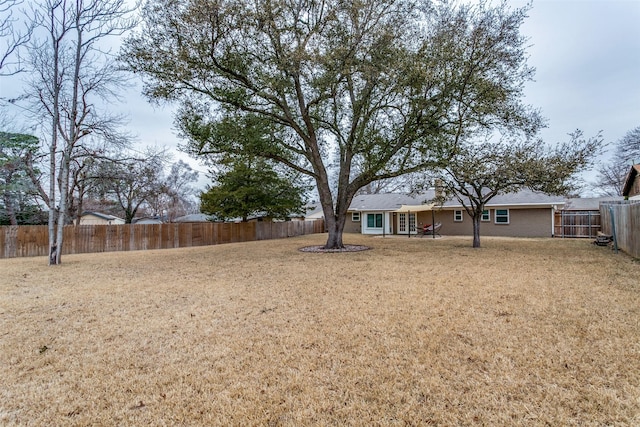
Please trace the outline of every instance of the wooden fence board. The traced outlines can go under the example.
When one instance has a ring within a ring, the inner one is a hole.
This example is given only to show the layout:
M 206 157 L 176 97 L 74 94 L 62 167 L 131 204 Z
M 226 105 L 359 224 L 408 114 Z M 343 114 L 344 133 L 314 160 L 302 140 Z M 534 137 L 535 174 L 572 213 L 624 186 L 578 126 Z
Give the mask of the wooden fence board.
M 8 257 L 14 257 L 19 256 L 17 249 L 17 240 L 18 226 L 10 226 L 6 228 L 6 232 L 5 237 L 6 239 L 4 243 L 5 248 L 5 252 Z
M 640 258 L 640 201 L 620 201 L 618 202 L 611 202 L 601 203 L 600 208 L 602 219 L 602 232 L 608 235 L 614 235 L 613 226 L 615 223 L 615 235 L 618 248 L 636 258 Z
M 581 238 L 595 238 L 601 229 L 601 216 L 599 211 L 562 211 L 555 211 L 554 230 L 554 236 L 558 237 Z
M 206 223 L 119 225 L 90 225 L 68 226 L 64 227 L 63 244 L 63 254 L 71 254 L 139 250 L 163 249 L 221 244 L 226 243 L 291 237 L 303 234 L 322 233 L 324 229 L 323 220 L 316 221 L 297 221 L 276 223 L 266 222 L 236 223 Z M 48 256 L 48 226 L 1 226 L 0 231 L 0 258 Z
M 0 227 L 0 241 L 4 244 L 0 245 L 0 259 L 7 258 L 6 253 L 6 248 L 4 243 L 9 240 L 5 237 L 5 236 L 7 232 L 6 227 Z

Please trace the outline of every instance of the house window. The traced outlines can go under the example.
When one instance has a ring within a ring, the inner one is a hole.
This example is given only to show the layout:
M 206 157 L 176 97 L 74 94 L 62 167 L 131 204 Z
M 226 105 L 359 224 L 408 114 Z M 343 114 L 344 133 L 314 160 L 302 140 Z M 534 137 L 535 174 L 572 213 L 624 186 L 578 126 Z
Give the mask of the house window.
M 481 221 L 486 222 L 490 221 L 490 211 L 488 210 L 483 210 L 481 217 Z
M 381 228 L 383 227 L 382 222 L 383 224 L 383 214 L 379 213 L 375 213 L 377 214 L 367 214 L 367 227 L 370 228 Z
M 462 222 L 463 220 L 463 211 L 461 210 L 454 210 L 454 221 L 457 222 Z
M 496 224 L 509 224 L 509 210 L 507 209 L 496 209 L 494 215 Z
M 352 212 L 352 222 L 360 222 L 360 212 Z

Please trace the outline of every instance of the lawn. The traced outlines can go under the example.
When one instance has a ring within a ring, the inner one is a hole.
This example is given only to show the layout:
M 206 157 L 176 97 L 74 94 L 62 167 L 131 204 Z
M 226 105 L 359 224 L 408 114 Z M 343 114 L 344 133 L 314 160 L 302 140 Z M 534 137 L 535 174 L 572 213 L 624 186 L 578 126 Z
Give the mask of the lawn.
M 640 262 L 583 240 L 483 238 L 483 248 L 472 250 L 470 238 L 378 238 L 348 234 L 345 243 L 370 245 L 373 250 L 342 254 L 301 253 L 297 248 L 323 243 L 325 234 L 289 239 L 172 250 L 66 256 L 59 267 L 47 267 L 45 258 L 0 260 L 0 425 L 276 425 L 289 426 L 322 425 L 387 426 L 422 425 L 548 425 L 613 426 L 640 425 Z

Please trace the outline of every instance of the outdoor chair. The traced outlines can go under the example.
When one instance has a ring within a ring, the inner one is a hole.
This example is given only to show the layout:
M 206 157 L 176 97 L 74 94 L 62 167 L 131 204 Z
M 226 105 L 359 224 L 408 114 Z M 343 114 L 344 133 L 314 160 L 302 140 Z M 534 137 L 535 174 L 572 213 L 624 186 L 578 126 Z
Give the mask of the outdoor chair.
M 433 235 L 433 236 L 437 235 L 440 236 L 440 235 L 439 231 L 442 226 L 442 224 L 438 222 L 439 223 L 431 224 L 425 224 L 425 226 L 420 230 L 421 237 L 428 235 Z

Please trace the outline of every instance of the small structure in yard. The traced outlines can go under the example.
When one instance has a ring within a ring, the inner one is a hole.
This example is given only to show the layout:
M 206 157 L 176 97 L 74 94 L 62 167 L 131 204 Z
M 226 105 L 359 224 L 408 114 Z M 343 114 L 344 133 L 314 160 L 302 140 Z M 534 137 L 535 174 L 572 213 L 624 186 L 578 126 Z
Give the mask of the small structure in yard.
M 116 225 L 125 224 L 125 220 L 121 218 L 112 215 L 96 212 L 84 212 L 79 221 L 79 225 Z
M 612 241 L 614 236 L 606 235 L 605 234 L 600 232 L 596 237 L 596 239 L 593 243 L 598 246 L 608 246 Z

